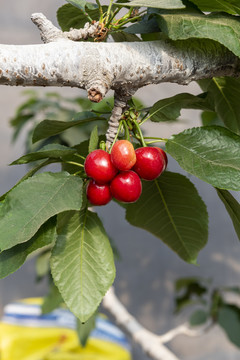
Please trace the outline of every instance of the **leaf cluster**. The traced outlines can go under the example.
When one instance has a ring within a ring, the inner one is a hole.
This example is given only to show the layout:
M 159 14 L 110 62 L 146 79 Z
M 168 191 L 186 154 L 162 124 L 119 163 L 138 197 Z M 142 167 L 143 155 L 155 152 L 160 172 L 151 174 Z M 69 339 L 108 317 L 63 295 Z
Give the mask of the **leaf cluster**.
M 240 347 L 240 340 L 238 334 L 240 327 L 239 316 L 240 318 L 240 308 L 238 304 L 239 302 L 240 289 L 238 286 L 224 287 L 223 286 L 218 288 L 213 287 L 212 281 L 205 279 L 198 278 L 192 277 L 194 278 L 181 278 L 176 281 L 175 286 L 176 295 L 175 298 L 175 308 L 177 313 L 183 310 L 183 309 L 194 308 L 191 312 L 189 323 L 191 327 L 203 326 L 207 328 L 216 325 L 220 326 L 224 331 L 229 340 L 238 347 Z

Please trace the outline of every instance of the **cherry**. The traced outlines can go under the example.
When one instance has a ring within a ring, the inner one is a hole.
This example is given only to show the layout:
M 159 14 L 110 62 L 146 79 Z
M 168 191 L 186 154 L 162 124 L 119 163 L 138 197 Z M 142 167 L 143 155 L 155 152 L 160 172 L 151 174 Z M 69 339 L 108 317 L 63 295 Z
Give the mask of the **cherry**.
M 137 201 L 141 194 L 142 190 L 142 186 L 141 181 L 138 175 L 134 172 L 130 170 L 122 172 L 121 172 L 111 181 L 110 188 L 113 197 L 114 197 L 118 200 L 124 202 L 133 202 Z
M 115 167 L 122 171 L 130 170 L 134 165 L 136 161 L 136 156 L 134 148 L 132 144 L 132 143 L 127 140 L 118 140 L 113 146 L 111 152 L 111 160 Z
M 112 197 L 109 184 L 102 184 L 104 185 L 97 184 L 94 180 L 90 180 L 87 186 L 87 190 L 86 191 L 88 200 L 89 200 L 92 205 L 96 205 L 98 206 L 105 205 L 111 201 Z
M 159 150 L 153 147 L 142 147 L 137 149 L 136 150 L 136 159 L 137 157 L 136 163 L 133 168 L 133 169 L 140 177 L 141 178 L 147 180 L 153 180 L 155 179 L 164 171 L 165 167 L 165 160 L 161 153 L 160 154 Z
M 166 152 L 162 149 L 158 147 L 155 147 L 160 153 L 164 158 L 165 162 L 165 170 L 168 164 L 168 160 Z
M 112 163 L 111 160 L 110 154 L 103 150 L 99 149 L 92 151 L 86 158 L 84 165 L 85 171 L 88 176 L 92 178 L 99 184 L 104 184 L 109 182 L 114 178 L 118 171 Z

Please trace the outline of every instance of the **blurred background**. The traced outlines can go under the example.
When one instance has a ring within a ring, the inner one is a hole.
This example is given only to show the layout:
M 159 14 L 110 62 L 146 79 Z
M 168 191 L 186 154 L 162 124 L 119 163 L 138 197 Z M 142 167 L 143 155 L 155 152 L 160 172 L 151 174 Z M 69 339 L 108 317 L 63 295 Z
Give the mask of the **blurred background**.
M 127 308 L 145 327 L 154 332 L 161 334 L 182 323 L 188 319 L 186 311 L 178 315 L 174 315 L 174 283 L 179 277 L 196 276 L 212 279 L 213 286 L 227 286 L 234 285 L 239 286 L 240 280 L 240 247 L 237 237 L 234 232 L 230 219 L 216 193 L 209 185 L 183 172 L 174 160 L 169 158 L 169 170 L 183 173 L 190 178 L 207 204 L 210 219 L 209 242 L 201 252 L 198 259 L 199 266 L 186 264 L 165 245 L 160 241 L 146 232 L 128 225 L 124 218 L 124 211 L 113 202 L 106 206 L 97 210 L 102 219 L 108 233 L 114 240 L 121 255 L 121 261 L 117 261 L 117 275 L 115 283 L 116 293 Z M 1 1 L 0 17 L 0 44 L 32 44 L 41 42 L 38 30 L 32 23 L 30 19 L 31 14 L 35 12 L 42 12 L 56 25 L 56 9 L 64 4 L 64 0 L 23 0 L 19 2 L 14 0 Z M 24 101 L 23 88 L 0 86 L 0 93 L 0 194 L 6 192 L 24 175 L 26 169 L 23 165 L 10 167 L 7 165 L 24 153 L 24 133 L 14 145 L 11 140 L 13 132 L 9 124 L 9 120 L 14 114 L 16 107 Z M 167 345 L 183 360 L 202 360 L 206 359 L 229 360 L 237 360 L 240 356 L 240 351 L 226 339 L 225 333 L 219 328 L 215 328 L 204 336 L 196 338 L 190 338 L 180 335 Z M 19 298 L 45 295 L 47 290 L 47 282 L 35 283 L 34 260 L 26 262 L 19 271 L 5 279 L 0 281 L 0 307 L 1 313 L 4 305 Z M 189 92 L 196 94 L 201 92 L 196 84 L 192 84 L 186 87 L 169 84 L 162 84 L 155 86 L 149 86 L 138 91 L 136 95 L 149 107 L 161 98 L 171 96 L 179 92 Z M 168 124 L 156 124 L 150 123 L 145 126 L 146 133 L 166 137 L 179 132 L 186 128 L 198 126 L 201 122 L 198 111 L 182 111 L 182 117 L 185 121 Z M 58 91 L 68 97 L 87 94 L 83 91 L 72 89 L 38 89 L 42 93 L 49 91 Z M 133 346 L 133 359 L 143 360 L 148 359 L 137 346 Z

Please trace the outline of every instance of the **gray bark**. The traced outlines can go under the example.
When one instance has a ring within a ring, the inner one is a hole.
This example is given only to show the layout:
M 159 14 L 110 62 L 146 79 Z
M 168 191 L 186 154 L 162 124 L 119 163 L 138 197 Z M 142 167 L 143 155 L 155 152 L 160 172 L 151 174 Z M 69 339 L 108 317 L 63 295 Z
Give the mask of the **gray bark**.
M 0 45 L 0 85 L 43 86 L 65 86 L 82 88 L 87 90 L 89 99 L 94 102 L 101 101 L 110 88 L 115 91 L 115 105 L 109 123 L 109 128 L 106 135 L 108 149 L 116 134 L 119 120 L 124 110 L 127 106 L 127 100 L 140 88 L 149 84 L 158 84 L 164 82 L 172 82 L 180 84 L 187 84 L 191 81 L 219 76 L 240 76 L 240 59 L 220 44 L 203 40 L 182 42 L 175 42 L 167 40 L 147 42 L 108 43 L 78 42 L 74 40 L 84 39 L 88 37 L 93 37 L 98 34 L 98 23 L 90 24 L 79 30 L 73 29 L 68 32 L 63 32 L 57 28 L 42 14 L 32 14 L 32 21 L 39 27 L 41 38 L 45 44 L 35 45 Z

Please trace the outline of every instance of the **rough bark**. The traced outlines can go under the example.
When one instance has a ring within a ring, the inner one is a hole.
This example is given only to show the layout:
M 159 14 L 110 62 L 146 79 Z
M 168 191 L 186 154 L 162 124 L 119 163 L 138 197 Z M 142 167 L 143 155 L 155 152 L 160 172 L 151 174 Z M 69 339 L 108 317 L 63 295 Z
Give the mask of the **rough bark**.
M 174 82 L 180 84 L 187 84 L 192 81 L 217 76 L 240 76 L 240 59 L 218 43 L 201 40 L 190 42 L 175 42 L 167 40 L 148 42 L 109 43 L 77 42 L 72 40 L 84 39 L 88 37 L 93 37 L 98 34 L 98 23 L 85 25 L 84 29 L 63 32 L 57 28 L 42 14 L 32 14 L 32 20 L 39 28 L 41 37 L 45 44 L 20 46 L 12 45 L 0 45 L 0 85 L 43 86 L 65 86 L 82 88 L 87 90 L 89 99 L 95 102 L 100 102 L 110 88 L 115 91 L 115 104 L 109 124 L 109 129 L 107 133 L 107 146 L 109 147 L 116 134 L 118 122 L 127 104 L 127 100 L 140 88 L 149 84 L 158 84 L 164 82 Z
M 110 88 L 115 90 L 122 89 L 128 89 L 135 90 L 149 84 L 157 84 L 163 82 L 174 82 L 180 84 L 187 84 L 192 81 L 217 76 L 240 76 L 240 60 L 230 52 L 222 47 L 216 47 L 217 52 L 213 53 L 204 48 L 204 41 L 199 48 L 189 48 L 189 51 L 176 47 L 171 42 L 165 41 L 124 43 L 106 43 L 74 42 L 70 40 L 62 39 L 51 43 L 36 45 L 0 45 L 0 84 L 5 85 L 40 86 L 67 86 L 83 88 L 89 92 L 95 89 L 103 98 Z
M 14 45 L 0 45 L 0 84 L 5 85 L 40 86 L 67 86 L 87 89 L 89 98 L 93 101 L 100 102 L 110 88 L 122 93 L 134 93 L 137 89 L 149 84 L 157 84 L 163 82 L 173 82 L 181 84 L 187 84 L 194 80 L 219 76 L 240 76 L 240 60 L 223 46 L 213 42 L 209 45 L 205 40 L 189 43 L 189 47 L 182 46 L 183 42 L 172 42 L 168 40 L 162 41 L 123 43 L 105 43 L 77 42 L 72 40 L 93 36 L 97 29 L 97 23 L 92 25 L 88 24 L 84 29 L 63 32 L 57 28 L 41 14 L 32 14 L 32 20 L 39 28 L 42 40 L 47 44 L 18 46 Z

